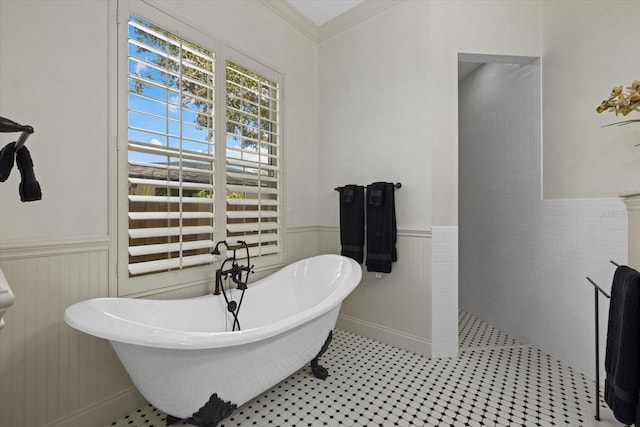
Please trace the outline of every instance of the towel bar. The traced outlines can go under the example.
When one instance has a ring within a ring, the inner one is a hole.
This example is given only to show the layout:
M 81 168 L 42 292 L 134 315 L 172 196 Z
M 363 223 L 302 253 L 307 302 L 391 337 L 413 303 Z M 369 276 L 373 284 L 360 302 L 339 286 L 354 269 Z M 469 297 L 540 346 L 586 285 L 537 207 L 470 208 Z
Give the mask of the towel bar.
M 9 119 L 0 116 L 0 132 L 5 133 L 17 132 L 21 132 L 20 136 L 19 136 L 14 149 L 16 153 L 25 143 L 29 136 L 34 133 L 33 127 L 29 125 L 21 125 Z
M 399 182 L 397 183 L 395 183 L 394 186 L 397 190 L 398 189 L 402 187 L 402 184 Z M 339 190 L 343 187 L 335 187 L 334 190 L 337 191 L 341 191 Z

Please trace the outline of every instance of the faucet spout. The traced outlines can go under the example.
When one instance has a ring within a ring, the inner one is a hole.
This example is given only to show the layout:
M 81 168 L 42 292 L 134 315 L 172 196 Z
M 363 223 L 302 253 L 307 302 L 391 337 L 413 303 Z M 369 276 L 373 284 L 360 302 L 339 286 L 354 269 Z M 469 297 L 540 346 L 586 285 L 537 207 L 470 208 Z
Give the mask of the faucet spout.
M 219 255 L 221 254 L 219 248 L 220 245 L 223 244 L 227 250 L 229 247 L 225 240 L 217 242 L 214 248 L 211 252 L 212 255 Z

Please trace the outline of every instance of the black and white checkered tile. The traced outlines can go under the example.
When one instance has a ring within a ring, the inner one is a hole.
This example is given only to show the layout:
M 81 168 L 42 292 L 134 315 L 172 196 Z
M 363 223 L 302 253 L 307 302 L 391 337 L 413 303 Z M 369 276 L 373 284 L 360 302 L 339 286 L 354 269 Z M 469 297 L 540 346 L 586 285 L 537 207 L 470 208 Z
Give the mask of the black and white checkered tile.
M 460 309 L 458 317 L 458 324 L 459 330 L 458 334 L 459 340 L 459 350 L 466 350 L 489 347 L 501 347 L 522 345 L 523 344 L 494 327 L 481 320 L 477 317 Z
M 523 345 L 467 313 L 460 313 L 461 351 L 457 358 L 430 359 L 341 330 L 336 330 L 329 350 L 323 357 L 322 364 L 329 369 L 330 375 L 324 382 L 312 376 L 309 368 L 303 368 L 278 385 L 237 409 L 220 426 L 409 426 L 611 426 L 620 424 L 593 421 L 593 384 L 583 376 L 537 349 Z M 138 427 L 165 426 L 166 415 L 149 405 L 110 424 L 115 427 L 134 426 Z

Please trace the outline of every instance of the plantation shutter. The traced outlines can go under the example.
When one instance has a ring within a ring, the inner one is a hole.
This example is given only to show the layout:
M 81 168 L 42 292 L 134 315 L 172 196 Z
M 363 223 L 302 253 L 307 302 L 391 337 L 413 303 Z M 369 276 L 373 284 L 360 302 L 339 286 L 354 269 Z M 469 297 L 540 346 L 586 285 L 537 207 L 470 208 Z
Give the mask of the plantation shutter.
M 181 269 L 211 263 L 212 257 L 209 252 L 214 243 L 214 60 L 213 53 L 168 32 L 144 20 L 130 15 L 128 26 L 128 201 L 129 277 Z
M 280 92 L 278 83 L 227 60 L 226 68 L 226 173 L 227 239 L 248 242 L 251 256 L 263 256 L 282 252 L 282 203 L 279 110 Z

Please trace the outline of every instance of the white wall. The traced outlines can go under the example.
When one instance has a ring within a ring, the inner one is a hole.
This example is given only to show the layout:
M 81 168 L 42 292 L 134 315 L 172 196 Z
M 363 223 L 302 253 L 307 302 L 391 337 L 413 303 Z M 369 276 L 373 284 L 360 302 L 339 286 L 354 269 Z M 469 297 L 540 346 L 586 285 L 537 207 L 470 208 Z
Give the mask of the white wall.
M 626 210 L 621 199 L 578 199 L 541 201 L 540 92 L 540 68 L 537 62 L 531 65 L 486 64 L 460 83 L 460 269 L 459 292 L 461 307 L 525 342 L 539 347 L 582 372 L 593 375 L 593 334 L 594 328 L 593 289 L 584 276 L 590 276 L 608 290 L 614 268 L 608 260 L 626 263 Z M 608 303 L 601 303 L 601 317 L 606 323 Z M 604 351 L 604 332 L 601 347 Z
M 528 0 L 520 1 L 482 0 L 478 1 L 453 0 L 432 2 L 431 13 L 432 54 L 434 58 L 430 74 L 431 79 L 429 92 L 433 103 L 431 120 L 433 148 L 433 224 L 443 226 L 457 225 L 458 179 L 458 120 L 457 73 L 458 53 L 528 56 L 540 56 L 541 51 L 540 40 L 541 23 L 540 18 L 541 2 Z
M 318 218 L 321 228 L 319 237 L 320 251 L 338 252 L 339 199 L 334 187 L 350 184 L 366 185 L 375 181 L 401 182 L 403 187 L 395 192 L 398 230 L 398 261 L 393 267 L 393 272 L 382 279 L 375 279 L 373 274 L 365 273 L 359 286 L 343 305 L 341 325 L 357 332 L 425 354 L 430 354 L 431 327 L 430 323 L 431 191 L 430 129 L 428 125 L 431 105 L 428 84 L 430 73 L 429 14 L 430 2 L 407 1 L 399 3 L 343 32 L 320 42 L 318 46 L 318 151 Z
M 79 236 L 106 236 L 107 230 L 107 109 L 108 82 L 107 77 L 107 2 L 48 1 L 1 1 L 0 9 L 0 115 L 24 124 L 33 125 L 35 132 L 26 143 L 33 157 L 35 174 L 41 185 L 43 194 L 43 201 L 21 203 L 18 192 L 19 172 L 15 167 L 8 181 L 0 184 L 0 243 L 11 242 L 65 240 Z M 13 141 L 19 134 L 0 134 L 0 146 Z
M 431 225 L 431 162 L 428 154 L 431 143 L 428 122 L 431 98 L 427 84 L 430 74 L 429 35 L 429 2 L 403 2 L 347 30 L 319 43 L 318 48 L 318 116 L 319 127 L 318 158 L 318 175 L 323 182 L 318 189 L 318 217 L 320 224 L 337 224 L 339 220 L 335 187 L 351 183 L 365 185 L 375 181 L 403 182 L 403 188 L 397 192 L 397 220 L 400 227 L 426 228 Z
M 640 57 L 633 53 L 637 46 L 635 37 L 630 34 L 630 29 L 637 27 L 637 18 L 640 14 L 640 1 L 542 1 L 544 22 L 543 99 L 544 129 L 544 198 L 613 197 L 626 189 L 640 190 L 640 150 L 636 146 L 640 141 L 640 131 L 637 124 L 619 127 L 602 127 L 603 125 L 627 119 L 639 119 L 640 115 L 637 111 L 625 117 L 609 113 L 596 114 L 596 107 L 608 97 L 613 87 L 620 85 L 628 86 L 639 77 Z

